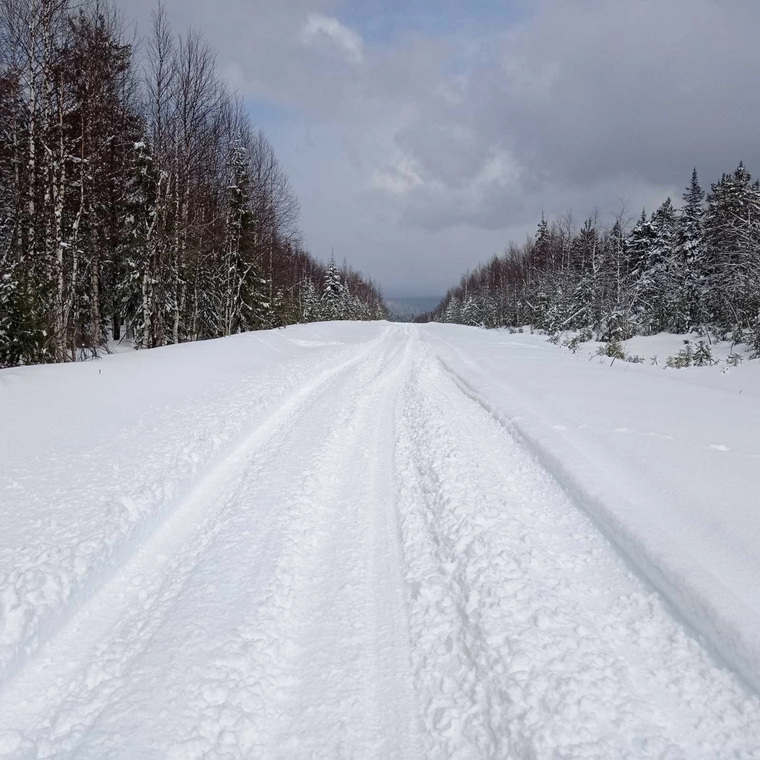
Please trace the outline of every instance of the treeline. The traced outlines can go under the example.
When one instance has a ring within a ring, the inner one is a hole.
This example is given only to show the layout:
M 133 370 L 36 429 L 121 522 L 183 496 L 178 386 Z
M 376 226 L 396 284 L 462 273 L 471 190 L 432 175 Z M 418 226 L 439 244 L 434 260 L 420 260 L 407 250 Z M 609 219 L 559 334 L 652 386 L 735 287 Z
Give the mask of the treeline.
M 265 135 L 253 128 L 240 101 L 227 88 L 216 69 L 214 53 L 197 33 L 175 36 L 162 8 L 155 10 L 150 37 L 142 43 L 139 58 L 117 10 L 106 2 L 73 3 L 68 0 L 0 0 L 0 366 L 72 360 L 106 351 L 107 341 L 128 334 L 138 347 L 153 347 L 287 324 L 332 313 L 334 278 L 338 278 L 352 318 L 384 317 L 385 307 L 377 290 L 353 271 L 322 267 L 301 246 L 297 227 L 298 203 Z
M 421 319 L 493 327 L 531 325 L 553 334 L 564 330 L 591 330 L 600 341 L 619 341 L 640 333 L 710 331 L 737 341 L 748 341 L 760 352 L 760 185 L 741 164 L 733 173 L 723 175 L 706 196 L 695 170 L 678 211 L 669 198 L 650 216 L 644 212 L 632 226 L 620 212 L 608 228 L 602 228 L 596 218 L 589 218 L 578 229 L 569 214 L 554 223 L 541 219 L 536 235 L 521 246 L 511 244 L 506 252 L 467 274 L 434 311 Z

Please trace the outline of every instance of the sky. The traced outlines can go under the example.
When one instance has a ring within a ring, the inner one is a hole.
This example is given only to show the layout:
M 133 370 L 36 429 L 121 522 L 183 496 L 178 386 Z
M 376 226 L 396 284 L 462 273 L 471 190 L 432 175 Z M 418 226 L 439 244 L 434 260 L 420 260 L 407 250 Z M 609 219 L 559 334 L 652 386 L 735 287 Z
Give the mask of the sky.
M 629 219 L 657 206 L 669 195 L 678 203 L 695 165 L 705 188 L 741 161 L 760 177 L 760 98 L 756 97 L 760 68 L 760 3 L 749 0 L 305 0 L 165 0 L 175 32 L 197 28 L 217 51 L 219 70 L 248 105 L 254 123 L 268 135 L 301 203 L 300 225 L 307 249 L 320 259 L 347 260 L 393 297 L 442 295 L 465 272 L 534 232 L 543 212 L 550 220 L 571 211 L 578 222 L 595 213 L 603 224 L 624 208 Z M 153 0 L 116 0 L 143 35 L 147 32 Z

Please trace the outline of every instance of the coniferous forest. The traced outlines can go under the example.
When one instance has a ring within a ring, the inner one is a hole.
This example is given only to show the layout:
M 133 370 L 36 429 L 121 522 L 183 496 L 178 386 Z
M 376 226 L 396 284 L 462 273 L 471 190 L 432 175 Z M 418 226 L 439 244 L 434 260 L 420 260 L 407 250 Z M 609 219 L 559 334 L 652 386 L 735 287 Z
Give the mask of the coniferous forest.
M 566 330 L 579 330 L 602 341 L 616 342 L 640 334 L 699 332 L 750 344 L 756 355 L 760 353 L 760 186 L 741 163 L 734 172 L 725 174 L 705 194 L 695 169 L 678 210 L 669 198 L 649 216 L 644 210 L 637 220 L 628 220 L 624 211 L 616 215 L 612 224 L 604 229 L 593 216 L 577 226 L 570 213 L 551 223 L 542 218 L 535 236 L 522 245 L 511 244 L 506 252 L 464 276 L 433 312 L 419 319 L 496 327 L 529 325 L 553 334 Z
M 348 267 L 322 266 L 303 248 L 298 231 L 298 202 L 266 136 L 254 128 L 239 98 L 225 84 L 216 68 L 214 53 L 198 33 L 174 34 L 160 5 L 156 8 L 147 40 L 129 39 L 125 20 L 115 6 L 99 0 L 77 4 L 70 0 L 0 0 L 0 367 L 92 357 L 108 351 L 108 341 L 128 337 L 140 348 L 216 337 L 314 319 L 377 318 L 386 314 L 378 289 Z

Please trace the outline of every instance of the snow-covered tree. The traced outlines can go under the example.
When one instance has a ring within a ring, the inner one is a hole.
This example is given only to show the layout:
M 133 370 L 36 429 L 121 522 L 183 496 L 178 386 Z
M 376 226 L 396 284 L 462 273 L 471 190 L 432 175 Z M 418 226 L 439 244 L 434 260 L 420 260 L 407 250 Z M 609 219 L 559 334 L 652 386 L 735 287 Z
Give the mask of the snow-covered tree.
M 682 331 L 686 332 L 706 322 L 708 294 L 706 288 L 708 272 L 706 267 L 703 223 L 705 194 L 699 182 L 696 167 L 693 171 L 691 182 L 683 196 L 684 203 L 679 214 L 676 246 L 677 258 L 681 273 L 679 291 L 679 312 L 683 318 Z
M 301 317 L 302 321 L 307 322 L 319 321 L 321 318 L 321 303 L 317 289 L 311 279 L 307 277 L 301 286 Z
M 642 213 L 632 230 L 628 238 L 628 245 L 630 269 L 630 273 L 634 281 L 638 280 L 647 267 L 650 257 L 650 252 L 654 241 L 655 233 L 651 221 L 648 217 L 644 209 Z
M 268 282 L 260 273 L 254 254 L 254 217 L 250 201 L 250 170 L 247 150 L 240 140 L 236 140 L 231 147 L 230 166 L 230 180 L 225 225 L 226 229 L 223 268 L 224 277 L 222 282 L 223 306 L 222 334 L 225 335 L 270 326 L 272 322 L 272 306 L 268 297 Z
M 641 328 L 647 333 L 654 333 L 669 329 L 674 312 L 674 304 L 678 279 L 674 271 L 676 265 L 674 257 L 677 217 L 669 197 L 654 213 L 649 223 L 647 231 L 650 235 L 646 249 L 646 257 L 641 263 L 641 268 L 636 284 L 638 299 L 638 317 Z
M 339 270 L 333 258 L 331 258 L 324 276 L 324 282 L 322 296 L 321 300 L 322 304 L 322 317 L 327 320 L 338 320 L 347 318 L 348 307 L 345 287 Z
M 460 298 L 456 296 L 452 296 L 449 300 L 443 316 L 443 321 L 450 323 L 460 323 L 461 319 L 462 307 Z
M 747 327 L 754 318 L 753 305 L 754 300 L 753 291 L 756 279 L 754 275 L 758 247 L 760 243 L 760 189 L 757 182 L 751 183 L 751 176 L 741 162 L 733 174 L 724 174 L 719 182 L 712 185 L 712 191 L 707 198 L 707 208 L 704 221 L 705 259 L 705 276 L 710 295 L 709 300 L 709 317 L 725 326 L 736 324 L 741 327 Z
M 644 210 L 628 235 L 622 211 L 605 233 L 592 218 L 577 229 L 570 214 L 551 224 L 542 216 L 535 237 L 521 246 L 510 244 L 504 256 L 497 256 L 463 277 L 427 318 L 492 326 L 530 324 L 553 334 L 567 329 L 590 330 L 605 342 L 628 339 L 637 332 L 651 333 L 663 330 L 682 332 L 697 328 L 714 330 L 760 344 L 760 183 L 753 181 L 741 163 L 738 169 L 713 185 L 704 210 L 704 195 L 695 170 L 684 197 L 684 206 L 677 212 L 669 198 L 649 218 Z
M 106 351 L 108 335 L 118 339 L 125 327 L 139 349 L 289 323 L 302 317 L 298 302 L 301 280 L 319 283 L 324 270 L 298 243 L 296 198 L 266 136 L 253 130 L 241 104 L 230 94 L 216 68 L 213 52 L 196 32 L 174 36 L 162 5 L 156 11 L 139 72 L 120 15 L 106 2 L 76 4 L 69 0 L 1 0 L 0 5 L 0 363 L 8 365 L 53 360 L 68 361 Z M 334 310 L 336 318 L 383 313 L 382 298 L 370 282 L 347 270 L 341 274 L 341 297 Z

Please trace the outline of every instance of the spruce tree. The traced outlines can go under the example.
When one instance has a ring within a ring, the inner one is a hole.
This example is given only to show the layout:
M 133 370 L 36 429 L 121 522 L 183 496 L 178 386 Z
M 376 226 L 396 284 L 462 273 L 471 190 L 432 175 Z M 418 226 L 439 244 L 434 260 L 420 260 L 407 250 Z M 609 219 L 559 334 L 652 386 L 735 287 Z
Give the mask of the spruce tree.
M 301 284 L 301 320 L 307 322 L 320 321 L 322 312 L 319 296 L 316 288 L 313 282 L 309 277 Z
M 683 331 L 687 332 L 695 327 L 702 325 L 707 321 L 707 307 L 708 295 L 706 288 L 708 273 L 706 266 L 703 224 L 705 194 L 699 182 L 696 167 L 693 171 L 691 182 L 683 196 L 684 203 L 679 214 L 676 248 L 678 262 L 682 275 L 679 284 L 679 312 L 684 320 Z
M 651 221 L 652 239 L 645 268 L 639 280 L 640 293 L 647 306 L 645 318 L 646 330 L 651 333 L 673 329 L 676 312 L 676 298 L 677 284 L 680 276 L 675 256 L 675 250 L 677 226 L 677 217 L 670 197 L 653 213 Z
M 645 210 L 642 210 L 642 214 L 633 228 L 628 238 L 628 245 L 630 268 L 630 274 L 634 281 L 638 279 L 645 270 L 650 256 L 650 250 L 653 243 L 655 234 L 650 221 Z
M 254 250 L 254 218 L 250 203 L 250 173 L 247 150 L 240 140 L 236 140 L 231 149 L 228 168 L 230 179 L 227 191 L 227 211 L 225 219 L 225 242 L 221 296 L 223 304 L 221 330 L 222 336 L 269 326 L 271 322 L 271 305 L 267 297 L 268 287 L 257 266 Z
M 719 182 L 712 185 L 712 191 L 708 196 L 704 223 L 706 278 L 709 291 L 709 318 L 724 327 L 739 329 L 748 327 L 753 319 L 754 287 L 753 264 L 760 239 L 760 190 L 741 162 L 733 174 L 724 174 Z
M 329 320 L 342 319 L 343 308 L 344 292 L 340 273 L 332 256 L 325 273 L 322 297 L 323 318 Z
M 444 314 L 444 321 L 448 323 L 461 323 L 461 302 L 458 296 L 452 296 L 447 303 Z

